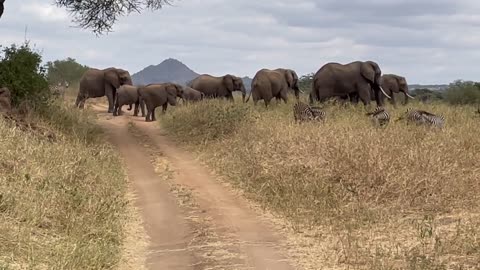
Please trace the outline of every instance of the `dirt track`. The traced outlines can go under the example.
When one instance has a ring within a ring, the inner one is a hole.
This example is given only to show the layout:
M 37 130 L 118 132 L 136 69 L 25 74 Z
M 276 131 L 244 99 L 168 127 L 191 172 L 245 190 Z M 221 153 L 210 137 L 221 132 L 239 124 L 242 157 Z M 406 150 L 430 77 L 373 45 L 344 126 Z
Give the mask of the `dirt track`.
M 146 123 L 142 117 L 132 117 L 128 111 L 121 116 L 113 118 L 111 114 L 107 114 L 105 106 L 95 105 L 94 109 L 98 114 L 100 123 L 123 157 L 128 175 L 136 190 L 138 206 L 141 210 L 150 242 L 147 258 L 147 269 L 273 269 L 277 270 L 294 269 L 283 254 L 280 243 L 280 236 L 253 211 L 249 207 L 246 201 L 220 183 L 188 154 L 181 150 L 165 136 L 163 135 L 158 123 Z M 164 165 L 160 171 L 155 170 L 157 164 Z M 164 176 L 168 171 L 171 175 L 167 181 Z

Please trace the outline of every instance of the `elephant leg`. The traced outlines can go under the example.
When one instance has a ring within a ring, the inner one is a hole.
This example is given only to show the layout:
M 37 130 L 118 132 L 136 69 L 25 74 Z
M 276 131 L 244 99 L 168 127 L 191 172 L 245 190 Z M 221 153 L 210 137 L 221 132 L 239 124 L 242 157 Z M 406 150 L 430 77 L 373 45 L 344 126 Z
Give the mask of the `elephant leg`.
M 135 102 L 134 107 L 134 112 L 133 116 L 136 117 L 138 116 L 138 112 L 139 110 L 138 106 L 139 106 L 138 102 Z M 131 108 L 131 105 L 130 106 Z
M 286 105 L 288 102 L 288 95 L 286 91 L 282 91 L 280 94 L 280 98 L 278 98 L 278 100 L 282 99 Z
M 364 106 L 366 106 L 370 104 L 371 97 L 370 96 L 370 85 L 366 84 L 364 85 L 359 85 L 358 88 L 358 98 L 363 102 Z
M 145 119 L 146 122 L 150 122 L 152 112 L 151 108 L 147 107 L 147 113 Z
M 166 102 L 163 106 L 162 104 L 162 114 L 165 114 L 167 109 L 168 105 Z
M 390 93 L 391 99 L 390 101 L 391 103 L 394 107 L 395 108 L 397 108 L 396 104 L 395 95 L 393 91 Z M 382 93 L 381 99 L 382 97 L 382 104 L 384 101 L 385 97 Z
M 152 110 L 152 114 L 151 115 L 152 121 L 156 121 L 156 116 L 155 112 L 156 108 L 155 106 Z
M 122 109 L 123 105 L 119 105 L 118 110 L 118 115 L 123 115 L 123 113 Z
M 145 115 L 145 105 L 143 101 L 140 101 L 139 104 L 142 114 L 142 117 L 146 116 Z
M 109 113 L 113 112 L 114 98 L 112 91 L 106 91 L 106 96 L 108 100 L 108 111 Z

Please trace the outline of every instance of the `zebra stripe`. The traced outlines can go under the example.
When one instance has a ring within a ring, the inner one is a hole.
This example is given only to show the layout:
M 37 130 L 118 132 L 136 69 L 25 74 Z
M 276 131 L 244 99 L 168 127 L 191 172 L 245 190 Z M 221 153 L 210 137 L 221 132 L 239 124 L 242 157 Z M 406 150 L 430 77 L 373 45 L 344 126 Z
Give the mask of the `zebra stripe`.
M 373 123 L 378 125 L 383 126 L 389 123 L 390 121 L 390 116 L 388 112 L 382 107 L 377 107 L 374 111 L 366 114 L 366 115 L 370 115 Z
M 407 120 L 414 123 L 418 125 L 428 125 L 433 126 L 439 128 L 443 128 L 445 121 L 445 117 L 442 115 L 436 115 L 426 111 L 420 110 L 415 110 L 412 108 L 408 108 L 406 113 L 407 117 Z
M 302 102 L 298 102 L 293 106 L 293 111 L 295 122 L 299 122 L 315 120 L 319 121 L 320 120 L 325 120 L 326 114 L 327 113 L 323 111 L 318 107 L 312 107 Z

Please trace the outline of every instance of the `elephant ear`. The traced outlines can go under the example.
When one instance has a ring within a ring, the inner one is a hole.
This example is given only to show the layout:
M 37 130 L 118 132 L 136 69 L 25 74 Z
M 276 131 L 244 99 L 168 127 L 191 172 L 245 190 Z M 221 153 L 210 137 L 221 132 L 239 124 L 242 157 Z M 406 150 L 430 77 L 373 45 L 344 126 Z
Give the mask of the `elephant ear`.
M 375 68 L 368 62 L 364 62 L 366 63 L 362 63 L 361 68 L 361 75 L 366 79 L 372 83 L 376 82 L 375 81 Z
M 292 71 L 287 69 L 287 70 L 284 71 L 284 73 L 285 79 L 289 88 L 292 88 L 294 85 L 294 76 Z
M 132 82 L 131 77 L 128 71 L 123 70 L 119 70 L 118 73 L 119 78 L 120 82 L 121 85 L 126 84 L 128 85 L 132 85 Z
M 234 79 L 232 75 L 231 75 L 228 74 L 223 77 L 223 83 L 226 88 L 229 92 L 233 92 L 234 90 Z
M 107 69 L 104 74 L 105 82 L 109 84 L 115 88 L 116 89 L 118 89 L 121 85 L 120 79 L 119 75 L 115 69 Z
M 174 84 L 174 86 L 176 90 L 176 95 L 179 97 L 183 98 L 184 94 L 185 90 L 184 92 L 184 87 L 178 84 Z

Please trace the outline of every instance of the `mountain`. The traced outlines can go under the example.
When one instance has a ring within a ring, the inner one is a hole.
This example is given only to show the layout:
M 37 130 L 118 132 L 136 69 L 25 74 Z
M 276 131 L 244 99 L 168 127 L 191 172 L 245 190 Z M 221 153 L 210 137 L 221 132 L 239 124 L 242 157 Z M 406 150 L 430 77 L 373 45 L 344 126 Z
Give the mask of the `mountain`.
M 151 65 L 136 73 L 132 75 L 132 79 L 134 84 L 143 84 L 158 83 L 171 82 L 180 84 L 185 85 L 189 81 L 200 75 L 195 72 L 181 62 L 175 59 L 170 58 L 165 60 L 159 64 L 155 66 Z
M 159 83 L 170 82 L 177 83 L 183 85 L 200 75 L 181 62 L 181 61 L 171 58 L 165 60 L 159 64 L 155 66 L 151 65 L 136 73 L 132 75 L 132 79 L 134 84 L 142 84 Z M 252 79 L 246 76 L 242 78 L 244 83 L 246 90 L 250 91 Z

